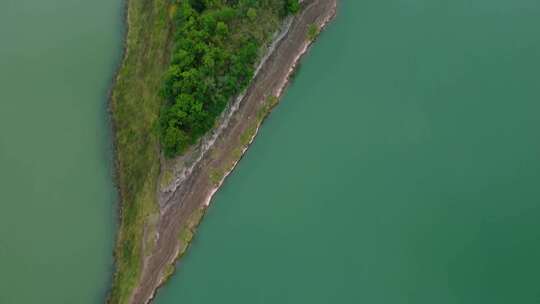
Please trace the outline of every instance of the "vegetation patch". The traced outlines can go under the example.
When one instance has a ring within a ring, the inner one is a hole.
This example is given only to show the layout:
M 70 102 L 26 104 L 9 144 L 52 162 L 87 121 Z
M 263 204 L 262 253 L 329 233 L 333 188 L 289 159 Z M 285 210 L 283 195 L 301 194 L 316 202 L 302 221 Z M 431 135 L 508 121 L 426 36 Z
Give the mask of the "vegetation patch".
M 237 160 L 241 158 L 242 156 L 242 149 L 240 147 L 236 147 L 232 152 L 232 154 L 233 160 Z
M 180 231 L 179 236 L 180 241 L 180 245 L 179 254 L 177 258 L 179 258 L 185 253 L 195 234 L 195 231 L 201 220 L 205 212 L 205 208 L 198 208 L 192 213 Z M 174 273 L 175 269 L 175 263 L 168 265 L 164 272 L 164 278 L 166 279 L 170 277 Z
M 174 173 L 174 166 L 165 166 L 165 170 L 162 173 L 160 183 L 161 188 L 163 188 L 167 186 L 173 181 L 175 176 Z
M 212 184 L 215 186 L 219 185 L 219 184 L 223 178 L 225 173 L 223 169 L 219 168 L 214 168 L 210 170 L 209 174 L 209 178 Z
M 261 123 L 264 118 L 269 115 L 269 114 L 273 108 L 277 105 L 279 101 L 278 97 L 274 96 L 269 96 L 265 102 L 262 108 L 258 111 L 257 116 L 258 122 Z
M 264 0 L 238 1 L 216 0 L 212 1 L 202 0 L 179 1 L 175 20 L 177 27 L 175 35 L 175 46 L 170 67 L 166 74 L 162 92 L 166 102 L 160 114 L 160 134 L 161 144 L 165 155 L 171 157 L 183 152 L 214 126 L 216 120 L 231 99 L 245 89 L 253 75 L 256 62 L 264 45 L 271 41 L 272 35 L 278 28 L 282 18 L 291 13 L 296 13 L 300 8 L 297 0 Z
M 171 265 L 168 265 L 164 272 L 164 275 L 165 279 L 169 278 L 170 277 L 174 274 L 175 268 L 174 264 L 169 264 Z
M 317 38 L 320 33 L 320 31 L 319 27 L 315 24 L 311 24 L 308 29 L 307 36 L 307 37 L 309 41 L 313 41 Z
M 158 211 L 155 194 L 159 173 L 159 138 L 156 130 L 159 112 L 164 99 L 158 94 L 162 84 L 162 78 L 169 64 L 170 52 L 170 34 L 172 30 L 172 21 L 169 17 L 170 9 L 170 0 L 129 0 L 128 5 L 128 33 L 126 39 L 126 52 L 123 63 L 118 73 L 111 99 L 111 107 L 115 130 L 115 139 L 117 178 L 121 199 L 120 210 L 121 218 L 115 251 L 115 259 L 116 267 L 108 303 L 126 303 L 139 279 L 143 250 L 144 228 L 150 216 Z
M 181 230 L 180 235 L 180 240 L 183 242 L 181 243 L 187 244 L 190 242 L 193 237 L 193 233 L 189 227 L 185 227 Z
M 240 137 L 240 142 L 242 146 L 248 146 L 251 140 L 255 134 L 257 130 L 258 124 L 258 122 L 255 122 L 242 133 Z
M 180 244 L 181 248 L 180 249 L 179 256 L 183 255 L 187 249 L 195 234 L 195 230 L 200 222 L 205 212 L 205 208 L 199 208 L 193 212 L 190 216 L 185 225 L 181 229 L 179 234 Z

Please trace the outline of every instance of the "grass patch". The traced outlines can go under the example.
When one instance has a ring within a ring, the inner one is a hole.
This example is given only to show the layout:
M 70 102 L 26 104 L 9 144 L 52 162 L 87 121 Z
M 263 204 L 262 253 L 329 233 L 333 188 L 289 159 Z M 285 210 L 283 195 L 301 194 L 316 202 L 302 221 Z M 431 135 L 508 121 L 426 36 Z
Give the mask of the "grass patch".
M 189 227 L 185 227 L 181 230 L 180 235 L 180 240 L 181 240 L 183 244 L 187 244 L 190 242 L 194 235 L 192 231 Z
M 188 221 L 188 225 L 193 229 L 199 224 L 205 212 L 205 208 L 200 208 L 193 212 Z
M 174 177 L 175 177 L 173 168 L 171 166 L 167 166 L 166 170 L 163 172 L 161 177 L 160 184 L 161 188 L 163 188 L 167 186 L 173 181 Z
M 258 122 L 261 123 L 264 118 L 269 115 L 269 114 L 274 107 L 279 103 L 279 99 L 275 96 L 269 96 L 266 101 L 262 108 L 258 111 L 257 116 Z
M 248 146 L 251 140 L 255 134 L 257 130 L 258 124 L 258 122 L 256 122 L 249 127 L 241 134 L 240 139 L 240 144 L 243 146 Z
M 179 236 L 180 241 L 181 245 L 179 256 L 183 255 L 187 249 L 194 236 L 196 227 L 198 226 L 205 212 L 205 208 L 199 208 L 193 212 L 190 216 L 185 224 L 180 231 Z
M 212 184 L 215 186 L 219 185 L 219 184 L 223 178 L 225 173 L 223 169 L 215 168 L 214 168 L 210 170 L 209 174 L 209 178 Z
M 127 52 L 119 72 L 112 94 L 111 107 L 115 130 L 115 144 L 117 161 L 118 181 L 121 197 L 121 219 L 115 251 L 116 268 L 108 303 L 127 303 L 140 276 L 144 228 L 147 218 L 158 211 L 155 194 L 159 173 L 159 146 L 158 137 L 155 131 L 162 100 L 158 95 L 162 82 L 162 76 L 169 62 L 169 34 L 171 30 L 170 0 L 129 0 L 128 5 L 128 31 L 126 41 Z
M 233 160 L 237 160 L 241 158 L 242 156 L 242 149 L 238 147 L 236 148 L 232 151 L 232 154 Z
M 307 36 L 308 40 L 310 41 L 314 41 L 320 33 L 320 31 L 319 27 L 315 24 L 311 24 L 308 29 Z
M 174 264 L 170 264 L 172 265 L 168 265 L 164 272 L 164 277 L 167 278 L 171 277 L 174 273 L 175 272 L 175 268 Z

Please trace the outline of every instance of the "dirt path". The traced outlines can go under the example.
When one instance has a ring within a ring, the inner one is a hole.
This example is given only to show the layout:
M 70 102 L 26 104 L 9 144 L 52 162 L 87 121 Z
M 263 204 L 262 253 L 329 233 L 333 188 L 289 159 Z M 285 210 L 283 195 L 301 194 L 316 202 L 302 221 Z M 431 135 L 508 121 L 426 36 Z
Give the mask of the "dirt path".
M 186 247 L 191 238 L 180 238 L 180 232 L 186 228 L 191 231 L 201 218 L 192 216 L 206 208 L 212 196 L 235 165 L 255 135 L 264 115 L 268 113 L 269 106 L 268 101 L 271 96 L 279 97 L 286 86 L 290 75 L 301 56 L 306 52 L 309 45 L 307 34 L 310 24 L 316 24 L 321 28 L 334 17 L 338 0 L 305 0 L 302 11 L 294 20 L 289 30 L 263 65 L 229 122 L 219 135 L 214 143 L 196 164 L 193 170 L 174 186 L 172 192 L 163 191 L 157 194 L 160 199 L 160 215 L 154 228 L 155 233 L 147 237 L 155 237 L 155 244 L 149 248 L 145 248 L 146 253 L 142 268 L 141 279 L 135 290 L 130 302 L 138 304 L 150 302 L 159 286 L 163 284 L 170 272 L 171 268 L 178 256 Z M 162 170 L 166 170 L 170 164 L 166 164 Z M 199 152 L 195 150 L 190 152 L 194 155 Z

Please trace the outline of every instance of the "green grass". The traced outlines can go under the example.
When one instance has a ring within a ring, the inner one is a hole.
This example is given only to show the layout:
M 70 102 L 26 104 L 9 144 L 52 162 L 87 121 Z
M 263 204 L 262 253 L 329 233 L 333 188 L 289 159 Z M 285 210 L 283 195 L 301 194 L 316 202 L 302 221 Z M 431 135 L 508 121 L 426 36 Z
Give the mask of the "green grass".
M 258 122 L 255 122 L 244 131 L 240 136 L 240 142 L 242 146 L 248 146 L 251 140 L 255 134 L 257 130 L 258 124 Z
M 175 177 L 173 168 L 170 166 L 168 166 L 162 174 L 160 182 L 160 187 L 163 188 L 169 185 L 174 180 L 174 176 Z
M 223 178 L 225 173 L 224 170 L 218 168 L 214 168 L 210 170 L 209 174 L 209 178 L 212 184 L 215 186 L 219 185 L 219 184 Z
M 190 242 L 193 237 L 193 232 L 187 227 L 186 227 L 182 229 L 180 233 L 180 237 L 181 241 L 185 244 Z
M 184 255 L 192 240 L 195 234 L 195 231 L 201 220 L 205 212 L 205 208 L 198 208 L 190 215 L 186 223 L 180 230 L 179 234 L 180 246 L 178 258 Z M 165 269 L 163 275 L 166 280 L 173 275 L 176 268 L 174 263 L 168 265 Z
M 237 160 L 241 158 L 242 156 L 242 149 L 240 147 L 236 147 L 232 152 L 232 154 L 233 160 Z
M 308 29 L 307 36 L 308 40 L 310 41 L 314 41 L 320 33 L 320 31 L 319 27 L 315 24 L 311 24 Z
M 183 255 L 187 249 L 195 234 L 195 231 L 201 220 L 205 211 L 205 207 L 199 208 L 192 212 L 187 221 L 180 231 L 179 236 L 182 248 L 181 246 L 180 250 L 179 257 Z
M 262 108 L 257 112 L 257 118 L 259 123 L 263 123 L 262 122 L 266 116 L 268 116 L 272 109 L 278 104 L 279 100 L 276 96 L 269 96 L 266 101 Z
M 128 25 L 129 29 L 126 42 L 127 54 L 120 70 L 113 90 L 111 107 L 115 128 L 115 141 L 117 161 L 118 181 L 121 197 L 121 219 L 115 251 L 116 271 L 113 280 L 113 284 L 108 303 L 126 303 L 140 276 L 144 225 L 149 217 L 158 211 L 155 194 L 159 170 L 159 143 L 155 129 L 162 101 L 158 93 L 162 83 L 162 76 L 169 63 L 169 48 L 168 35 L 171 29 L 170 17 L 172 8 L 169 0 L 128 0 Z

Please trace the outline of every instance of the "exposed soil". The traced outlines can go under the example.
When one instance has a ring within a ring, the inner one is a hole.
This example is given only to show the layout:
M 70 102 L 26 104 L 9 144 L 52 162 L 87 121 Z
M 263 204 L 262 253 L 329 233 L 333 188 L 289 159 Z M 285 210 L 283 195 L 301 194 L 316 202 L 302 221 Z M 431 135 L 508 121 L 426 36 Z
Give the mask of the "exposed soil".
M 232 115 L 209 149 L 203 149 L 199 146 L 189 151 L 187 156 L 171 161 L 162 161 L 162 172 L 173 171 L 173 180 L 157 193 L 160 206 L 160 217 L 151 225 L 145 229 L 145 243 L 155 243 L 150 248 L 146 248 L 141 277 L 132 297 L 130 303 L 150 303 L 157 289 L 162 285 L 170 274 L 171 266 L 188 245 L 191 238 L 180 237 L 181 231 L 187 229 L 191 232 L 201 218 L 192 216 L 207 207 L 212 196 L 222 183 L 227 174 L 232 170 L 253 138 L 263 118 L 269 111 L 268 97 L 281 95 L 298 61 L 307 50 L 310 44 L 306 37 L 310 24 L 315 24 L 322 28 L 335 16 L 337 0 L 304 0 L 303 10 L 296 16 L 288 30 L 264 63 Z M 190 163 L 195 166 L 187 173 L 181 168 Z M 188 163 L 187 159 L 197 160 Z M 223 116 L 220 122 L 225 122 Z

